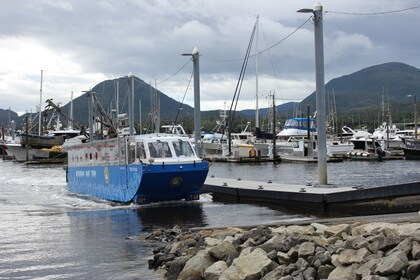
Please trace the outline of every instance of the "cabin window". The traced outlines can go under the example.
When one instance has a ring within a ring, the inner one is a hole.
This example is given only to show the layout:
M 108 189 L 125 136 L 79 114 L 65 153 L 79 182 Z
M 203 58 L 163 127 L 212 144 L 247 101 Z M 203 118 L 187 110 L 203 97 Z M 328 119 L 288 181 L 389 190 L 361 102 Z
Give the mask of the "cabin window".
M 174 141 L 173 144 L 176 155 L 177 156 L 185 156 L 187 157 L 194 156 L 194 153 L 190 143 L 187 141 L 180 140 L 178 141 Z
M 151 157 L 158 158 L 172 157 L 172 153 L 169 148 L 168 142 L 156 141 L 158 142 L 154 142 L 148 143 L 149 152 Z
M 140 159 L 145 159 L 146 157 L 144 145 L 143 143 L 137 143 L 137 155 L 136 157 Z

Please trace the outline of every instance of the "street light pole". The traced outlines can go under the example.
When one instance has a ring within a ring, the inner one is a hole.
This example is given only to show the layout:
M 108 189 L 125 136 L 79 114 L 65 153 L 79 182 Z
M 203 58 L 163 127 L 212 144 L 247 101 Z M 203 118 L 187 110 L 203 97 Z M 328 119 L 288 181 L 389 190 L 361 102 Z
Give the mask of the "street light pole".
M 200 87 L 199 64 L 199 52 L 196 46 L 191 54 L 181 54 L 184 56 L 192 56 L 194 77 L 194 115 L 195 145 L 195 150 L 198 156 L 201 157 L 201 120 L 200 97 Z
M 318 1 L 313 9 L 302 9 L 297 12 L 304 13 L 313 13 L 314 17 L 314 29 L 315 51 L 316 88 L 316 98 L 317 120 L 318 156 L 318 185 L 328 185 L 327 174 L 327 159 L 326 136 L 326 117 L 325 92 L 324 69 L 324 60 L 323 37 L 323 7 Z
M 417 107 L 416 100 L 416 96 L 414 93 L 414 138 L 417 139 L 417 133 L 418 135 L 417 128 Z

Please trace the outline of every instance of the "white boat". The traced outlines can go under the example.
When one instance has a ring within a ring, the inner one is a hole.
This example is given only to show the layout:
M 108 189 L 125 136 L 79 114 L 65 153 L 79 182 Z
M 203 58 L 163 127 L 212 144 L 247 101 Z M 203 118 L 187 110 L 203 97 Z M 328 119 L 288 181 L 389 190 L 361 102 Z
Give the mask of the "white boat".
M 385 159 L 390 159 L 391 155 L 388 151 L 384 150 L 379 143 L 375 138 L 365 137 L 361 137 L 357 138 L 352 138 L 351 141 L 354 145 L 354 150 L 348 154 L 348 158 L 355 160 L 377 160 L 379 161 Z
M 345 141 L 337 139 L 327 139 L 326 146 L 327 144 L 327 154 L 329 157 L 336 158 L 343 158 L 348 156 L 348 154 L 354 150 L 354 145 L 353 143 L 349 141 Z
M 5 145 L 8 155 L 12 155 L 13 159 L 19 162 L 35 161 L 46 162 L 64 162 L 66 158 L 66 154 L 64 150 L 63 150 L 61 146 L 54 146 L 50 148 L 29 148 L 27 149 L 20 144 L 14 144 L 10 143 Z
M 394 125 L 388 125 L 387 123 L 383 123 L 375 129 L 371 137 L 376 139 L 378 141 L 382 148 L 394 154 L 403 154 L 401 146 L 403 144 L 402 140 L 399 135 L 401 135 L 400 130 Z
M 189 136 L 184 129 L 182 125 L 178 124 L 177 125 L 173 124 L 175 125 L 162 125 L 161 128 L 161 132 L 167 134 L 173 134 L 185 137 L 189 137 Z
M 291 145 L 291 150 L 279 152 L 278 154 L 282 162 L 317 162 L 318 160 L 316 148 L 316 141 L 309 141 L 303 137 L 297 137 L 290 141 Z

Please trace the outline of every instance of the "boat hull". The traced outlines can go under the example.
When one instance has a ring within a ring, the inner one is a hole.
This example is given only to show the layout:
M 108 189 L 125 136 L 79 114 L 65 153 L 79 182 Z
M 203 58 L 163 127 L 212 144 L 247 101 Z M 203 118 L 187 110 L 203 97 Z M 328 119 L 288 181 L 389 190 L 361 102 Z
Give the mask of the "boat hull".
M 80 166 L 68 167 L 67 173 L 68 183 L 68 191 L 93 196 L 103 199 L 121 202 L 128 202 L 133 201 L 137 203 L 143 203 L 161 201 L 185 199 L 198 199 L 200 192 L 202 186 L 208 173 L 208 162 L 204 162 L 183 164 L 140 164 L 118 165 L 92 166 Z
M 58 146 L 63 144 L 65 139 L 64 136 L 49 135 L 21 134 L 21 138 L 20 136 L 22 146 L 26 146 L 27 145 L 33 148 L 50 148 L 54 146 Z
M 406 139 L 405 141 L 405 145 L 403 145 L 403 150 L 405 159 L 410 160 L 420 160 L 420 140 L 416 139 Z

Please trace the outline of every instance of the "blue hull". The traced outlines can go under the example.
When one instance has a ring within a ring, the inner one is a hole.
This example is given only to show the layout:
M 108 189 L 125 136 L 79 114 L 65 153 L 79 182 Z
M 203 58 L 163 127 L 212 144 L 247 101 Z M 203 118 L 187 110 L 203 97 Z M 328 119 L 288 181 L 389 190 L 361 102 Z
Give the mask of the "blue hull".
M 96 166 L 78 166 L 68 167 L 68 190 L 72 192 L 94 196 L 103 199 L 121 202 L 128 202 L 133 201 L 137 203 L 142 203 L 160 201 L 186 199 L 198 199 L 200 191 L 208 173 L 208 162 L 198 162 L 200 163 L 177 164 L 140 164 L 118 165 Z

